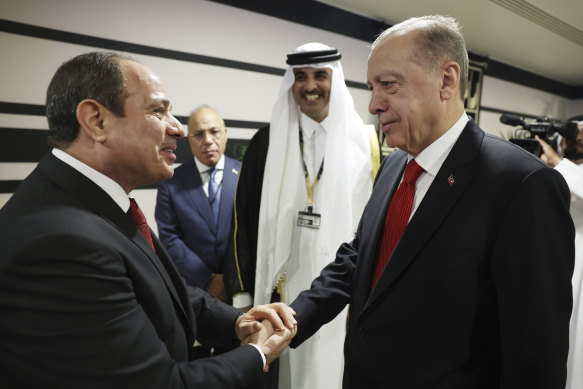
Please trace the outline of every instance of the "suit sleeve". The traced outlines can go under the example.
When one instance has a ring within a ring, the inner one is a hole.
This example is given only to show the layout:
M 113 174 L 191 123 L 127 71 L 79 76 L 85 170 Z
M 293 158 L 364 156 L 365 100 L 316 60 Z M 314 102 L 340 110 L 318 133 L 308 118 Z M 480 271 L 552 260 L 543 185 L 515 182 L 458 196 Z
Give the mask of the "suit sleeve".
M 248 345 L 215 357 L 191 361 L 174 359 L 165 344 L 170 334 L 159 333 L 145 310 L 149 301 L 137 300 L 137 287 L 130 278 L 132 269 L 124 266 L 125 260 L 109 243 L 79 235 L 49 233 L 30 241 L 11 258 L 11 272 L 0 272 L 0 315 L 11 314 L 11 320 L 0 320 L 0 334 L 10 334 L 10 337 L 0 336 L 0 377 L 13 374 L 28 387 L 42 387 L 151 389 L 256 388 L 262 374 L 262 359 L 256 349 Z M 192 296 L 202 323 L 207 329 L 212 321 L 216 323 L 215 331 L 229 331 L 223 337 L 232 339 L 234 315 L 227 313 L 234 308 L 221 306 L 217 311 L 200 296 Z M 173 348 L 187 351 L 192 345 L 176 341 Z M 168 317 L 168 321 L 179 321 L 177 317 Z
M 352 242 L 342 244 L 338 250 L 334 261 L 326 266 L 319 275 L 312 283 L 309 289 L 302 292 L 290 305 L 296 312 L 296 319 L 298 323 L 298 331 L 290 346 L 296 348 L 315 333 L 323 325 L 334 319 L 350 301 L 353 280 L 357 262 L 360 228 L 359 226 L 356 238 Z
M 296 312 L 296 319 L 298 323 L 298 332 L 292 341 L 290 346 L 294 349 L 314 334 L 323 325 L 334 319 L 350 301 L 353 288 L 353 282 L 359 253 L 360 239 L 362 231 L 362 218 L 353 241 L 341 245 L 336 254 L 335 260 L 324 268 L 319 276 L 312 283 L 310 289 L 303 291 L 290 305 Z M 375 178 L 374 184 L 375 186 L 386 164 L 382 162 Z
M 569 330 L 569 321 L 572 305 L 571 279 L 574 262 L 574 228 L 569 212 L 569 191 L 565 182 L 555 170 L 548 168 L 541 168 L 532 173 L 523 180 L 508 207 L 492 251 L 492 271 L 499 308 L 500 348 L 500 388 L 564 388 L 565 383 Z
M 167 183 L 163 181 L 158 186 L 155 214 L 159 237 L 182 276 L 184 277 L 188 284 L 197 286 L 204 289 L 210 278 L 214 271 L 204 262 L 202 258 L 185 243 L 185 237 L 184 232 L 179 222 L 176 209 L 172 200 L 172 196 Z

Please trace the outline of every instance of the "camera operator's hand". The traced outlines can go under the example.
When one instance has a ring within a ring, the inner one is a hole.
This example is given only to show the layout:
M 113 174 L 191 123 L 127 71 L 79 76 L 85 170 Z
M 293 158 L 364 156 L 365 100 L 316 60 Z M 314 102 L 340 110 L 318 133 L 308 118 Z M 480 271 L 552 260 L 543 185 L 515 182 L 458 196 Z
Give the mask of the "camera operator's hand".
M 557 153 L 550 145 L 538 137 L 538 135 L 535 135 L 535 139 L 538 141 L 542 148 L 542 153 L 540 157 L 542 161 L 553 168 L 561 161 L 561 157 Z

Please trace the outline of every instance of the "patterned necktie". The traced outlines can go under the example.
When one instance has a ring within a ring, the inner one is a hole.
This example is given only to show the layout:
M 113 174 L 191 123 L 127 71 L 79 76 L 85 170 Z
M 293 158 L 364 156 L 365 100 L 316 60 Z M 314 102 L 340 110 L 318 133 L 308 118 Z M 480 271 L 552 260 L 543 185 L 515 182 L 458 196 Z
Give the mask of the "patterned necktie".
M 218 170 L 214 168 L 210 168 L 207 172 L 208 172 L 210 177 L 209 181 L 208 192 L 208 196 L 211 209 L 213 214 L 215 225 L 216 227 L 218 220 L 219 209 L 220 199 L 220 189 L 219 185 L 215 182 L 215 176 Z
M 154 251 L 155 251 L 149 227 L 147 223 L 146 219 L 144 215 L 140 209 L 134 198 L 130 198 L 130 207 L 127 213 L 130 217 L 138 229 L 142 234 L 148 242 Z
M 411 212 L 415 193 L 416 181 L 424 170 L 417 163 L 413 158 L 407 165 L 405 169 L 403 180 L 393 196 L 386 215 L 380 251 L 371 287 L 371 291 L 377 282 L 395 247 L 407 225 Z

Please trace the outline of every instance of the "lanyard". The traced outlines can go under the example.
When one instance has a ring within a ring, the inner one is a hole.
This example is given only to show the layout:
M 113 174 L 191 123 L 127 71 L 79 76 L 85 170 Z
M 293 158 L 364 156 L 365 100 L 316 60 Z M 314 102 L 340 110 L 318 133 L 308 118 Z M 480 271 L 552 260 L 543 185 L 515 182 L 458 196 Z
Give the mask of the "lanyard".
M 304 144 L 302 131 L 300 126 L 299 133 L 300 149 L 302 157 L 303 166 L 305 179 L 305 183 L 308 197 L 308 205 L 313 205 L 313 194 L 316 187 L 322 174 L 323 170 L 324 162 L 324 158 L 323 158 L 318 172 L 315 180 L 313 184 L 310 184 L 309 174 L 307 168 L 304 157 L 304 151 L 303 146 Z

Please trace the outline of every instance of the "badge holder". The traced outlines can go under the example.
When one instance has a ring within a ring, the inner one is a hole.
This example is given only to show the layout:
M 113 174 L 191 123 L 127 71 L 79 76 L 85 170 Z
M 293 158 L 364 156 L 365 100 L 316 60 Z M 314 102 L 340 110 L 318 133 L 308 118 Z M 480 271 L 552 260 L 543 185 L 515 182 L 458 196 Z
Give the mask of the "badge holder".
M 313 211 L 313 195 L 315 188 L 318 183 L 323 171 L 324 163 L 324 158 L 322 161 L 314 183 L 311 185 L 308 172 L 304 159 L 303 142 L 303 135 L 300 127 L 299 132 L 300 149 L 302 157 L 303 166 L 305 182 L 308 199 L 308 203 L 305 211 L 299 211 L 298 213 L 297 226 L 315 229 L 319 229 L 321 222 L 321 214 L 315 213 Z
M 297 222 L 297 226 L 310 228 L 315 229 L 319 229 L 321 221 L 321 214 L 315 213 L 314 214 L 312 205 L 308 205 L 306 208 L 306 211 L 299 211 L 298 216 Z

